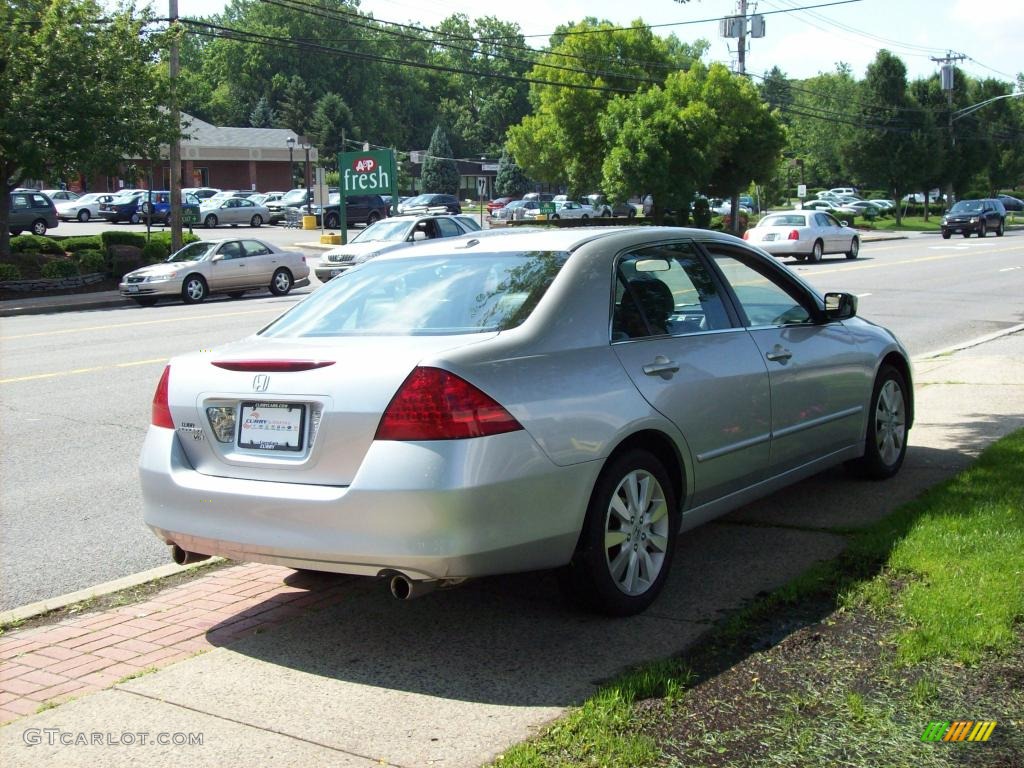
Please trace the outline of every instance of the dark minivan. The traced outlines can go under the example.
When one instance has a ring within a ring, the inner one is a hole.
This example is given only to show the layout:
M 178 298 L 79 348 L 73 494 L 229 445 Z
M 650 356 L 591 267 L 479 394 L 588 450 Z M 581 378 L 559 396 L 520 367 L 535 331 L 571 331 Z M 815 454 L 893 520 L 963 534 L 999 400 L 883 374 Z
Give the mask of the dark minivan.
M 45 194 L 37 191 L 17 191 L 10 194 L 9 220 L 9 230 L 11 235 L 18 235 L 26 229 L 37 235 L 44 236 L 48 228 L 54 228 L 58 226 L 57 212 L 53 203 Z

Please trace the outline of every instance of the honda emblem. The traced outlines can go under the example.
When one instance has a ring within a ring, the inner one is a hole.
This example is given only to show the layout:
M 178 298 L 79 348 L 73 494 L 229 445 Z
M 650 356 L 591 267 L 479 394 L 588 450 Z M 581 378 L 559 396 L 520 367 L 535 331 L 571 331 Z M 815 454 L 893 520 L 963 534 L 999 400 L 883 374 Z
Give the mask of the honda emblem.
M 265 374 L 257 374 L 253 380 L 253 392 L 266 392 L 269 386 L 270 377 Z

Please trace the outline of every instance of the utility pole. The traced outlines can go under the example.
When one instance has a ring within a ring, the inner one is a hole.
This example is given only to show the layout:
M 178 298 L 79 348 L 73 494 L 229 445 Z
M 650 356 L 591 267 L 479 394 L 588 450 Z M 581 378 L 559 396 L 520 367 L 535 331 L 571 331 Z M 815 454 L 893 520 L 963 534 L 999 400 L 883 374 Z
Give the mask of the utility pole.
M 747 31 L 747 0 L 739 0 L 738 5 L 738 14 L 741 20 L 738 41 L 738 73 L 745 76 L 745 54 Z
M 181 121 L 176 92 L 179 67 L 178 20 L 178 0 L 169 0 L 169 19 L 171 36 L 169 65 L 170 111 L 174 133 L 169 148 L 170 185 L 171 252 L 174 253 L 182 248 L 181 154 L 180 135 Z
M 949 51 L 945 57 L 931 57 L 932 61 L 941 65 L 940 72 L 940 84 L 947 97 L 948 117 L 948 127 L 951 147 L 955 147 L 955 136 L 953 126 L 953 94 L 955 83 L 953 62 L 963 61 L 967 56 Z M 947 186 L 948 202 L 951 206 L 954 201 L 954 192 L 951 179 Z M 927 213 L 929 205 L 928 194 L 926 190 L 924 204 Z

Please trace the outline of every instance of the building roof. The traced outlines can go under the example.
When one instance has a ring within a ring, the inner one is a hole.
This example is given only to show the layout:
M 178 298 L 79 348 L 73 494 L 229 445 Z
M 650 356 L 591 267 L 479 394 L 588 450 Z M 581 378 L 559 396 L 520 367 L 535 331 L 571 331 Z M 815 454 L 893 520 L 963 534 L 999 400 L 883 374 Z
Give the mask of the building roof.
M 296 139 L 292 156 L 296 162 L 305 160 L 305 153 L 300 144 L 301 138 L 289 129 L 215 126 L 191 115 L 182 113 L 182 124 L 184 136 L 182 140 L 182 159 L 195 161 L 214 160 L 288 161 L 289 157 L 288 137 Z M 313 146 L 310 150 L 309 158 L 314 161 L 318 159 L 317 149 Z

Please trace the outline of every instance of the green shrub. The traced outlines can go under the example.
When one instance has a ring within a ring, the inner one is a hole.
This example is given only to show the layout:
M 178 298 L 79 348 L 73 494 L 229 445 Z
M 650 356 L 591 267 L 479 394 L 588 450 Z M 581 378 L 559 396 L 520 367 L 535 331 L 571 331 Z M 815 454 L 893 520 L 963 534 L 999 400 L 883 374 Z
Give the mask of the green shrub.
M 21 272 L 15 264 L 4 263 L 0 263 L 0 281 L 17 280 L 21 278 Z
M 44 278 L 62 278 L 75 276 L 79 274 L 78 266 L 75 262 L 68 259 L 58 259 L 49 262 L 43 265 L 41 272 Z
M 61 244 L 51 238 L 29 234 L 24 234 L 10 238 L 10 245 L 12 253 L 30 253 L 60 255 L 64 255 L 64 249 Z
M 100 235 L 102 244 L 103 251 L 109 252 L 112 246 L 123 245 L 127 245 L 136 247 L 140 249 L 144 247 L 146 243 L 146 238 L 144 233 L 112 230 L 113 231 L 105 231 Z
M 150 264 L 165 261 L 169 255 L 169 246 L 161 242 L 154 239 L 145 245 L 142 250 L 141 257 L 143 262 Z
M 58 241 L 66 252 L 78 253 L 84 250 L 94 250 L 102 252 L 103 248 L 101 237 L 98 235 L 93 236 L 79 236 L 63 238 Z
M 80 274 L 88 274 L 106 271 L 106 259 L 101 251 L 92 249 L 88 249 L 77 252 L 77 256 Z
M 168 256 L 171 250 L 171 232 L 166 230 L 152 234 L 151 242 L 163 244 L 166 250 Z M 198 241 L 202 238 L 192 233 L 186 231 L 182 233 L 182 244 L 186 245 L 192 242 Z

